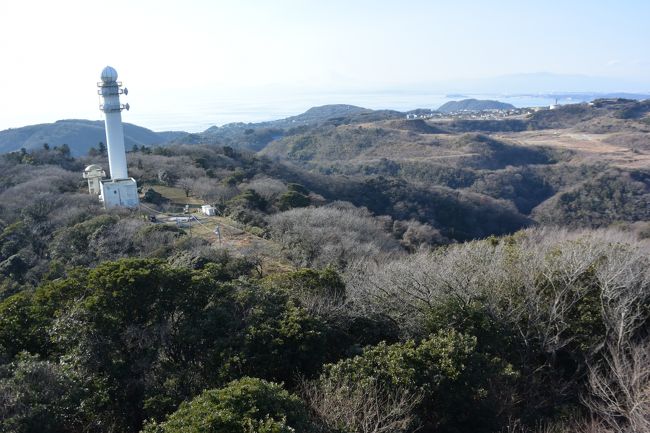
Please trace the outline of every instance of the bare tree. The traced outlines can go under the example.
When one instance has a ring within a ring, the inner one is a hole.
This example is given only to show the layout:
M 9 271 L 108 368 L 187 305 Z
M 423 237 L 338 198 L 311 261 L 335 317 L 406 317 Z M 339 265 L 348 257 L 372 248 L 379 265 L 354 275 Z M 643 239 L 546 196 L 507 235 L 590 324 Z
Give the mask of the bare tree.
M 591 395 L 587 399 L 587 404 L 604 422 L 616 432 L 625 433 L 650 432 L 650 342 L 640 344 L 622 345 L 611 343 L 608 348 L 604 363 L 592 368 L 590 376 Z
M 287 255 L 297 266 L 307 266 L 320 267 L 332 264 L 343 269 L 350 263 L 363 257 L 372 257 L 382 255 L 404 253 L 397 241 L 384 231 L 381 221 L 369 215 L 367 211 L 360 209 L 339 209 L 331 207 L 291 209 L 268 218 L 272 236 L 283 245 Z
M 610 412 L 622 412 L 615 419 L 640 429 L 643 416 L 647 421 L 647 396 L 641 383 L 648 373 L 642 371 L 637 345 L 648 350 L 647 336 L 641 330 L 649 323 L 647 306 L 650 299 L 650 248 L 648 243 L 616 230 L 579 231 L 574 232 L 558 229 L 530 229 L 504 241 L 480 241 L 450 246 L 430 252 L 421 252 L 405 257 L 386 261 L 364 259 L 349 267 L 344 274 L 351 303 L 363 312 L 376 312 L 392 318 L 405 335 L 418 335 L 426 330 L 425 321 L 431 309 L 451 300 L 462 308 L 477 300 L 498 323 L 510 324 L 526 347 L 531 349 L 530 355 L 523 354 L 521 368 L 531 374 L 542 368 L 551 373 L 558 354 L 579 344 L 584 361 L 570 378 L 549 374 L 553 394 L 525 395 L 529 407 L 556 405 L 556 399 L 575 394 L 579 382 L 588 374 L 587 365 L 591 365 L 595 404 L 604 419 L 611 418 Z M 594 324 L 605 324 L 605 333 L 598 335 L 576 334 L 575 321 L 580 307 L 600 301 L 600 317 L 593 317 Z M 541 351 L 548 363 L 540 367 L 535 351 Z M 607 412 L 602 405 L 608 400 L 614 408 Z M 636 421 L 621 421 L 635 416 Z M 606 362 L 597 363 L 605 355 Z M 585 339 L 578 344 L 576 338 Z
M 642 292 L 647 293 L 650 287 L 648 245 L 615 230 L 572 232 L 556 229 L 533 229 L 522 232 L 508 242 L 479 241 L 449 246 L 429 252 L 419 252 L 406 257 L 380 261 L 373 258 L 363 258 L 348 268 L 345 277 L 350 293 L 362 307 L 387 314 L 407 328 L 417 326 L 418 318 L 442 301 L 451 298 L 465 304 L 480 298 L 496 317 L 521 327 L 520 331 L 525 338 L 541 339 L 543 347 L 552 352 L 559 350 L 570 342 L 565 337 L 571 311 L 588 293 L 584 288 L 584 278 L 590 278 L 598 291 L 602 292 L 603 314 L 607 316 L 625 316 L 628 320 L 639 322 L 641 315 L 639 298 Z M 631 327 L 620 324 L 618 333 Z M 636 305 L 634 314 L 624 313 Z
M 176 182 L 176 185 L 182 189 L 188 198 L 193 191 L 196 180 L 195 178 L 183 177 Z
M 497 298 L 506 288 L 515 284 L 516 274 L 509 271 L 503 245 L 493 245 L 487 242 L 472 242 L 431 251 L 421 252 L 392 260 L 363 259 L 350 266 L 344 275 L 350 298 L 354 300 L 357 307 L 363 310 L 387 315 L 395 321 L 406 335 L 416 335 L 420 333 L 426 316 L 431 309 L 448 299 L 452 298 L 463 304 L 468 304 L 479 298 Z
M 234 197 L 239 193 L 238 189 L 234 187 L 223 185 L 220 181 L 206 177 L 197 178 L 192 186 L 192 193 L 206 202 L 206 203 L 223 205 L 229 200 Z
M 503 429 L 500 433 L 614 433 L 599 421 L 594 419 L 589 420 L 575 419 L 571 419 L 552 423 L 541 423 L 531 427 L 521 423 L 519 420 L 514 420 Z
M 387 389 L 383 388 L 373 381 L 367 382 L 351 382 L 344 379 L 336 379 L 328 378 L 313 382 L 307 382 L 303 384 L 302 393 L 312 412 L 326 427 L 359 433 L 398 433 L 407 431 L 413 432 L 418 430 L 416 418 L 413 414 L 414 410 L 421 400 L 420 396 L 402 389 Z
M 410 251 L 413 252 L 424 246 L 431 246 L 448 244 L 449 240 L 442 236 L 438 230 L 431 226 L 414 220 L 406 221 L 397 220 L 393 222 L 393 226 L 392 229 L 395 235 L 401 237 L 401 244 Z
M 255 191 L 266 200 L 271 200 L 277 197 L 287 191 L 287 186 L 282 181 L 265 176 L 261 176 L 255 178 L 246 184 L 241 186 L 241 190 L 250 189 Z
M 607 330 L 604 360 L 590 365 L 590 378 L 591 393 L 586 399 L 588 406 L 612 429 L 617 432 L 650 432 L 650 341 L 643 327 L 648 322 L 647 307 L 650 300 L 650 271 L 648 264 L 646 250 L 619 246 L 611 247 L 607 260 L 599 267 L 597 274 L 602 290 L 601 300 L 603 317 Z

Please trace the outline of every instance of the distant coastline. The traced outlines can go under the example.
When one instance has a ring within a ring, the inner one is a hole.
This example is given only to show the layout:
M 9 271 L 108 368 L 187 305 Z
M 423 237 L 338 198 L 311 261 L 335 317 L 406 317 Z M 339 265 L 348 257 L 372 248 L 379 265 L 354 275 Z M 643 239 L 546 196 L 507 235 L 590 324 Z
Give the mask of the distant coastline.
M 348 104 L 373 109 L 389 109 L 405 112 L 420 108 L 435 109 L 447 102 L 460 98 L 457 94 L 443 94 L 388 92 L 384 93 L 344 93 L 295 95 L 273 98 L 269 98 L 242 95 L 236 103 L 230 98 L 225 105 L 219 99 L 196 107 L 191 113 L 181 112 L 150 113 L 146 115 L 132 111 L 128 116 L 130 122 L 147 127 L 155 131 L 180 130 L 191 132 L 201 132 L 212 126 L 221 126 L 225 124 L 238 122 L 251 123 L 276 120 L 299 114 L 314 106 L 333 104 Z M 547 106 L 557 103 L 562 105 L 588 102 L 601 97 L 627 97 L 631 99 L 650 99 L 650 95 L 638 94 L 572 93 L 548 94 L 518 94 L 514 95 L 492 94 L 462 94 L 467 98 L 495 100 L 513 105 L 518 108 L 528 107 Z
M 623 97 L 631 99 L 643 99 L 650 98 L 650 94 L 614 93 L 527 93 L 509 94 L 487 93 L 440 93 L 392 90 L 383 92 L 344 92 L 318 93 L 314 92 L 294 93 L 283 92 L 259 94 L 255 93 L 241 93 L 236 96 L 230 95 L 207 94 L 200 98 L 194 96 L 185 98 L 181 95 L 172 95 L 172 100 L 177 103 L 163 105 L 150 100 L 133 100 L 134 109 L 123 115 L 125 122 L 136 124 L 156 132 L 173 130 L 194 133 L 202 132 L 213 126 L 221 126 L 231 123 L 254 123 L 277 120 L 297 115 L 306 111 L 311 107 L 333 104 L 350 104 L 376 110 L 385 109 L 407 112 L 417 109 L 434 110 L 446 103 L 454 100 L 471 98 L 484 100 L 489 99 L 511 104 L 518 108 L 548 106 L 557 103 L 561 105 L 580 103 L 604 97 Z M 29 125 L 53 122 L 61 118 L 45 119 L 34 114 L 33 116 L 23 113 L 22 119 L 13 119 L 12 124 L 6 123 L 0 124 L 0 130 L 18 128 Z M 99 112 L 92 111 L 95 117 L 82 116 L 86 118 L 99 120 Z

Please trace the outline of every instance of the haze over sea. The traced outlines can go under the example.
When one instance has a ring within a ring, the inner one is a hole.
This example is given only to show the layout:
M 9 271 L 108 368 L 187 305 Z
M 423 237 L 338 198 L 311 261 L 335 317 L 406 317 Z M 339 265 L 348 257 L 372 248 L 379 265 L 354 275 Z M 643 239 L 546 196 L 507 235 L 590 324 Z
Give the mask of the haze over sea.
M 457 0 L 452 2 L 413 0 L 407 4 L 392 0 L 330 0 L 222 1 L 192 0 L 184 2 L 153 0 L 112 0 L 107 8 L 105 2 L 86 0 L 24 0 L 0 2 L 0 40 L 12 42 L 3 44 L 3 65 L 0 83 L 0 130 L 62 119 L 101 119 L 95 88 L 101 69 L 110 64 L 131 93 L 123 100 L 133 108 L 123 116 L 125 121 L 158 130 L 181 129 L 196 132 L 216 124 L 269 120 L 299 114 L 312 106 L 334 103 L 403 110 L 438 107 L 449 93 L 493 98 L 518 105 L 549 105 L 554 98 L 521 97 L 506 98 L 497 95 L 538 95 L 565 92 L 650 92 L 649 1 L 551 0 L 542 2 Z M 107 39 L 98 34 L 98 21 L 116 26 Z
M 254 95 L 240 95 L 192 98 L 192 103 L 175 105 L 164 110 L 143 112 L 135 106 L 134 110 L 124 114 L 124 120 L 156 131 L 171 130 L 181 130 L 189 132 L 200 132 L 212 126 L 220 126 L 235 122 L 254 123 L 280 119 L 300 114 L 312 107 L 329 104 L 350 104 L 372 109 L 388 109 L 402 111 L 407 111 L 419 108 L 436 109 L 445 102 L 469 98 L 498 100 L 520 107 L 548 106 L 555 103 L 555 97 L 547 95 L 509 95 L 487 94 L 437 94 L 394 92 L 376 92 L 372 93 L 310 93 L 287 96 L 266 96 L 261 98 Z M 560 104 L 578 103 L 593 99 L 592 95 L 576 94 L 571 96 L 563 95 L 557 99 Z
M 412 91 L 406 90 L 353 91 L 349 90 L 328 92 L 308 91 L 284 91 L 273 89 L 217 91 L 202 91 L 173 89 L 162 95 L 151 89 L 130 88 L 129 97 L 124 97 L 122 102 L 130 104 L 132 110 L 123 112 L 123 121 L 158 131 L 172 131 L 201 132 L 212 126 L 220 126 L 236 122 L 253 123 L 276 120 L 298 115 L 313 107 L 331 104 L 348 104 L 376 110 L 385 109 L 405 112 L 416 109 L 436 109 L 448 101 L 471 98 L 496 100 L 511 104 L 518 108 L 548 106 L 555 103 L 566 104 L 586 102 L 599 96 L 592 92 L 564 92 L 503 94 L 499 93 L 449 93 Z M 73 118 L 103 120 L 92 95 L 83 95 L 83 104 L 77 104 L 72 108 L 66 107 L 59 112 L 44 104 L 17 111 L 11 118 L 0 118 L 0 130 Z

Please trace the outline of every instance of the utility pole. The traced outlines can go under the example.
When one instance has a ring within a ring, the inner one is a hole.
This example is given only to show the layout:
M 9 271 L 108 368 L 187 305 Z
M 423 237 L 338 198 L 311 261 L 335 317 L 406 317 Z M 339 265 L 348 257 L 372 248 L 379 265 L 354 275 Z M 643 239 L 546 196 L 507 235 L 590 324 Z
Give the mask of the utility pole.
M 222 240 L 220 231 L 220 227 L 218 224 L 214 230 L 214 233 L 217 235 L 220 247 L 222 244 Z

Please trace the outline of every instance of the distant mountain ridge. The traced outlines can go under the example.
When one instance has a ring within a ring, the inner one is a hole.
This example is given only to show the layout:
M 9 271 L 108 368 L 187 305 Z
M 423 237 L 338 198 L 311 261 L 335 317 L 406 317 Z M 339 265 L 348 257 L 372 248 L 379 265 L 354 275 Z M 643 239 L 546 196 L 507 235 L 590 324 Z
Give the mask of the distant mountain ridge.
M 500 121 L 456 120 L 443 126 L 424 122 L 404 121 L 407 114 L 429 115 L 435 112 L 430 109 L 417 109 L 406 112 L 391 110 L 375 110 L 347 104 L 330 104 L 311 108 L 304 113 L 282 119 L 255 123 L 240 122 L 211 127 L 200 133 L 190 133 L 178 131 L 155 132 L 147 128 L 125 123 L 124 128 L 126 149 L 131 149 L 134 145 L 195 144 L 211 144 L 260 151 L 272 142 L 294 135 L 299 135 L 312 128 L 335 128 L 342 125 L 363 125 L 368 123 L 385 121 L 387 127 L 416 133 L 441 134 L 452 132 L 470 132 L 521 131 L 529 127 L 536 129 L 558 124 L 567 125 L 581 121 L 577 113 L 587 110 L 595 116 L 600 114 L 591 111 L 586 104 L 565 105 L 558 110 L 545 111 L 537 113 L 528 119 L 508 119 Z M 54 123 L 33 125 L 0 131 L 0 154 L 25 149 L 40 149 L 46 142 L 52 147 L 67 144 L 70 148 L 73 156 L 85 155 L 91 147 L 96 147 L 99 142 L 105 142 L 104 122 L 71 119 L 58 121 Z M 512 109 L 512 105 L 493 100 L 466 99 L 445 104 L 438 109 L 443 112 L 464 111 L 476 111 L 492 109 Z M 629 118 L 645 113 L 648 101 L 618 100 L 612 110 L 619 110 L 618 117 Z M 602 105 L 596 100 L 592 105 Z
M 67 144 L 70 148 L 73 156 L 86 155 L 89 149 L 97 146 L 99 142 L 106 142 L 105 130 L 103 121 L 94 121 L 78 119 L 67 119 L 51 123 L 32 125 L 0 131 L 0 153 L 6 153 L 19 150 L 23 148 L 28 150 L 40 148 L 46 143 L 52 147 Z M 155 132 L 145 128 L 128 123 L 124 123 L 125 147 L 129 149 L 135 146 L 162 144 L 187 134 L 182 132 Z
M 313 107 L 301 114 L 284 119 L 285 121 L 294 122 L 318 122 L 332 118 L 343 116 L 358 115 L 358 114 L 372 112 L 372 110 L 353 105 L 341 104 L 330 104 L 321 106 Z
M 438 108 L 438 111 L 446 113 L 465 111 L 503 110 L 515 109 L 513 105 L 494 100 L 465 99 L 458 101 L 449 101 Z
M 258 123 L 230 123 L 220 127 L 214 126 L 198 134 L 192 134 L 176 142 L 212 144 L 224 145 L 258 151 L 262 149 L 271 142 L 287 135 L 298 129 L 308 127 L 333 127 L 343 124 L 361 123 L 404 118 L 405 113 L 393 110 L 374 110 L 352 105 L 342 104 L 332 104 L 314 107 L 301 114 L 282 119 Z
M 352 105 L 340 104 L 332 104 L 312 108 L 301 114 L 283 119 L 258 123 L 232 123 L 219 127 L 213 126 L 201 133 L 191 134 L 181 131 L 173 131 L 155 132 L 149 129 L 124 122 L 125 145 L 127 150 L 136 145 L 158 145 L 172 142 L 181 143 L 207 143 L 238 146 L 233 142 L 242 141 L 249 141 L 247 147 L 253 150 L 259 150 L 271 140 L 278 137 L 291 128 L 328 123 L 370 121 L 403 117 L 403 113 L 390 110 L 373 110 Z M 70 148 L 73 156 L 85 155 L 93 147 L 97 147 L 98 143 L 106 141 L 103 121 L 94 121 L 79 119 L 69 119 L 49 123 L 32 125 L 0 131 L 0 154 L 24 149 L 29 150 L 41 148 L 46 143 L 51 147 L 67 144 Z
M 206 130 L 201 134 L 211 134 L 223 129 L 252 128 L 289 128 L 306 125 L 314 125 L 340 119 L 365 119 L 380 117 L 385 118 L 396 117 L 402 117 L 404 113 L 392 110 L 374 110 L 353 105 L 343 104 L 327 104 L 329 105 L 317 106 L 310 108 L 303 113 L 285 118 L 257 123 L 246 123 L 240 122 L 227 124 L 220 127 L 214 126 Z

